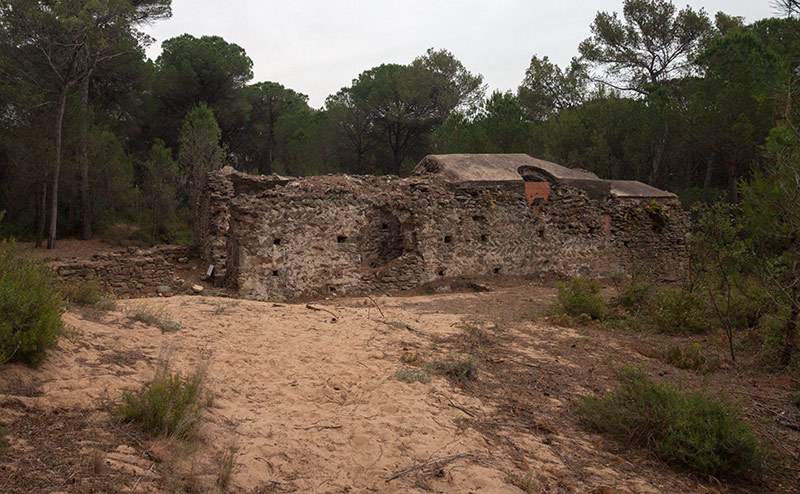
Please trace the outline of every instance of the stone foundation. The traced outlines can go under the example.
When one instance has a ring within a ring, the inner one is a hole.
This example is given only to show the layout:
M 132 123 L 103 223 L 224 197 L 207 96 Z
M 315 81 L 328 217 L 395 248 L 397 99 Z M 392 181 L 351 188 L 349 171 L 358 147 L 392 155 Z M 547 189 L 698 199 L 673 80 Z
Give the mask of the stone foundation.
M 175 277 L 175 261 L 189 257 L 188 248 L 170 246 L 143 250 L 132 248 L 120 251 L 96 254 L 89 260 L 74 259 L 56 260 L 50 263 L 51 268 L 55 271 L 61 281 L 68 284 L 81 284 L 90 281 L 97 281 L 104 291 L 121 298 L 148 297 L 157 296 L 157 286 L 169 286 L 175 291 L 183 282 Z

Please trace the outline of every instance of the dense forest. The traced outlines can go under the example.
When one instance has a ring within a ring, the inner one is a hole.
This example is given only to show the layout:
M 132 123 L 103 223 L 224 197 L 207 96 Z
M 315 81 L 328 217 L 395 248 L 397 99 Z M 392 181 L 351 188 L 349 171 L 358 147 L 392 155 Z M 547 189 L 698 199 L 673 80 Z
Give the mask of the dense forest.
M 145 242 L 190 242 L 192 194 L 207 171 L 227 164 L 247 173 L 306 175 L 333 173 L 405 174 L 426 153 L 518 152 L 592 171 L 604 178 L 638 180 L 677 192 L 687 205 L 700 201 L 739 201 L 739 183 L 795 151 L 798 138 L 796 123 L 800 32 L 798 1 L 782 0 L 774 17 L 749 24 L 734 15 L 682 8 L 663 0 L 624 0 L 621 13 L 598 12 L 569 67 L 558 67 L 544 54 L 534 54 L 516 91 L 487 93 L 482 76 L 469 71 L 449 50 L 432 48 L 405 64 L 384 64 L 354 75 L 353 83 L 328 97 L 322 109 L 310 108 L 306 95 L 273 81 L 253 82 L 252 63 L 244 49 L 221 38 L 186 34 L 164 41 L 157 60 L 147 60 L 144 49 L 152 42 L 140 28 L 171 16 L 170 0 L 0 0 L 0 211 L 6 211 L 1 233 L 52 245 L 57 238 L 103 236 Z

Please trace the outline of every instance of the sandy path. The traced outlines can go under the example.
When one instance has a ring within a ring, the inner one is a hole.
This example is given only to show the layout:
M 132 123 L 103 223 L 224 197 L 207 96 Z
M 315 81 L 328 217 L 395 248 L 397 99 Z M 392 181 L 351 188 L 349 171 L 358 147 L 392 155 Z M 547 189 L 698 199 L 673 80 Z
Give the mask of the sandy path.
M 43 397 L 24 398 L 39 409 L 74 408 L 96 409 L 118 400 L 123 389 L 137 386 L 151 377 L 159 357 L 167 353 L 176 370 L 188 371 L 205 360 L 210 364 L 208 386 L 215 396 L 203 426 L 201 451 L 194 458 L 195 473 L 208 484 L 214 480 L 213 459 L 234 440 L 238 446 L 232 482 L 236 489 L 261 492 L 424 492 L 422 483 L 435 491 L 459 493 L 478 492 L 520 492 L 505 482 L 504 466 L 477 431 L 457 427 L 465 413 L 450 405 L 450 401 L 480 412 L 483 406 L 438 376 L 429 384 L 399 382 L 393 375 L 403 364 L 398 360 L 404 351 L 429 346 L 428 336 L 455 333 L 459 317 L 451 314 L 418 313 L 386 305 L 383 320 L 375 307 L 339 307 L 314 304 L 338 315 L 336 322 L 328 312 L 311 310 L 303 306 L 184 296 L 162 299 L 126 301 L 127 308 L 143 305 L 163 310 L 182 325 L 180 332 L 163 334 L 159 329 L 133 322 L 120 312 L 107 313 L 96 322 L 81 319 L 77 313 L 67 313 L 64 320 L 72 328 L 33 376 L 42 383 Z M 440 474 L 418 478 L 413 474 L 386 483 L 391 474 L 428 459 L 464 453 L 475 455 L 449 464 Z M 31 371 L 8 365 L 0 379 L 10 379 Z M 153 490 L 152 471 L 136 489 Z M 146 465 L 122 458 L 121 462 L 142 470 Z

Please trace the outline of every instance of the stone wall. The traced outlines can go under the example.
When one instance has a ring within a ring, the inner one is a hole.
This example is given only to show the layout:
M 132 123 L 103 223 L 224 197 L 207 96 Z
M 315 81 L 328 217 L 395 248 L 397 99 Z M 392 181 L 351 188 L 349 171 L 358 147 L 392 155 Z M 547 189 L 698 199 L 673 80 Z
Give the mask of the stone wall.
M 80 284 L 89 281 L 97 281 L 105 291 L 121 298 L 144 297 L 156 296 L 158 286 L 169 286 L 175 291 L 184 282 L 176 277 L 175 263 L 180 261 L 187 262 L 189 254 L 189 248 L 168 246 L 144 250 L 133 248 L 112 252 L 95 254 L 91 259 L 57 259 L 49 264 L 62 282 L 70 284 Z
M 528 274 L 550 272 L 566 275 L 604 276 L 619 271 L 649 270 L 661 278 L 676 278 L 686 260 L 687 220 L 676 199 L 659 199 L 656 207 L 647 199 L 623 199 L 587 192 L 573 185 L 509 183 L 449 183 L 430 176 L 418 177 L 329 176 L 288 179 L 281 177 L 249 177 L 227 169 L 208 181 L 228 181 L 213 210 L 228 223 L 225 235 L 221 236 L 222 226 L 207 236 L 211 261 L 225 259 L 224 281 L 246 298 L 279 300 L 287 298 L 405 289 L 444 277 Z

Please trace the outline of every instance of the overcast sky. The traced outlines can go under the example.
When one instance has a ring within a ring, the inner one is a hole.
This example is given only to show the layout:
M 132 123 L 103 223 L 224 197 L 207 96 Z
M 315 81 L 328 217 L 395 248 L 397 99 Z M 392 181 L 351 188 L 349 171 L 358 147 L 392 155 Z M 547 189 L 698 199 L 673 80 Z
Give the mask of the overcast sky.
M 163 40 L 186 33 L 196 36 L 217 35 L 244 48 L 254 64 L 254 82 L 273 81 L 308 95 L 312 106 L 321 108 L 327 96 L 348 85 L 362 71 L 384 63 L 408 63 L 431 47 L 449 49 L 471 72 L 482 74 L 490 90 L 516 90 L 533 55 L 546 56 L 563 67 L 577 52 L 577 45 L 589 35 L 589 27 L 598 10 L 621 12 L 622 0 L 257 0 L 173 0 L 173 17 L 144 29 L 157 40 L 146 52 L 151 59 L 158 58 Z M 674 3 L 679 6 L 691 5 L 695 9 L 704 8 L 711 18 L 718 10 L 745 18 L 749 22 L 774 15 L 772 0 L 682 0 Z

